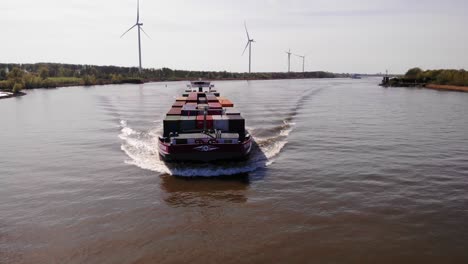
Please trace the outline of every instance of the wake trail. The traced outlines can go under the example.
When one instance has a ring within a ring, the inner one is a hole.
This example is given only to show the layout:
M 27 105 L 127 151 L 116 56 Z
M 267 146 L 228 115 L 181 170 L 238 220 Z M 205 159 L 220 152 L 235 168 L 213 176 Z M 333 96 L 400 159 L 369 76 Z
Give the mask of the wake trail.
M 126 163 L 163 174 L 191 177 L 196 176 L 207 177 L 242 174 L 252 172 L 258 169 L 271 165 L 287 143 L 287 140 L 295 125 L 293 120 L 309 98 L 321 90 L 321 89 L 309 91 L 301 97 L 287 115 L 283 118 L 282 123 L 270 128 L 247 128 L 254 141 L 249 160 L 240 162 L 206 163 L 166 163 L 159 158 L 158 147 L 158 137 L 164 128 L 160 125 L 147 131 L 136 131 L 129 126 L 126 120 L 120 120 L 120 132 L 119 137 L 122 141 L 121 150 L 125 152 L 130 159 L 125 161 Z

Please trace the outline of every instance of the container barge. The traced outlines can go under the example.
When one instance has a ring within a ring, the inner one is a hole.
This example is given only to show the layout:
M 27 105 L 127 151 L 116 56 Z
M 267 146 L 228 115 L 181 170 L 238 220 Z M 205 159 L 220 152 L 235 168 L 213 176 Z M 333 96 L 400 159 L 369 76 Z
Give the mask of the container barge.
M 182 96 L 177 98 L 168 112 L 163 122 L 163 133 L 159 138 L 158 146 L 160 158 L 165 161 L 170 162 L 184 161 L 207 162 L 225 160 L 246 160 L 251 152 L 252 144 L 252 138 L 245 128 L 245 120 L 241 115 L 241 113 L 234 108 L 234 104 L 228 99 L 220 96 L 220 93 L 215 90 L 213 85 L 207 81 L 193 81 L 187 86 L 188 88 Z

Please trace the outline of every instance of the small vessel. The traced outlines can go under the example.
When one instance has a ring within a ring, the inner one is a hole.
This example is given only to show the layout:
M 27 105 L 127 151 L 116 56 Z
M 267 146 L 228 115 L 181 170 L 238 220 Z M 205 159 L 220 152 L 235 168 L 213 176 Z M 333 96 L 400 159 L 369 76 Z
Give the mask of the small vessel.
M 168 112 L 163 122 L 163 133 L 158 139 L 159 156 L 163 160 L 169 162 L 185 161 L 202 162 L 208 162 L 224 160 L 246 160 L 251 152 L 252 146 L 252 138 L 245 128 L 245 120 L 241 115 L 241 113 L 234 108 L 234 104 L 228 99 L 220 96 L 220 93 L 215 90 L 213 85 L 208 81 L 193 81 L 187 86 L 188 88 L 182 96 L 177 98 Z

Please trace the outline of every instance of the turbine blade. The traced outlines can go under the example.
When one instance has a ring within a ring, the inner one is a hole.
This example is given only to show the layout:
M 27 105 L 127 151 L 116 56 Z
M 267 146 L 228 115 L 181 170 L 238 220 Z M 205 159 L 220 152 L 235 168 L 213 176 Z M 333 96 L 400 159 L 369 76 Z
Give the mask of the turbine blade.
M 120 37 L 121 38 L 132 29 L 136 26 L 138 25 L 136 24 L 134 25 L 122 34 Z
M 141 31 L 150 39 L 152 38 L 144 31 L 142 27 L 140 27 Z
M 139 0 L 137 0 L 137 25 L 139 22 Z
M 244 51 L 243 52 L 242 54 L 243 56 L 247 48 L 250 44 L 250 41 L 248 41 L 246 46 L 245 47 Z
M 246 22 L 244 21 L 245 30 L 247 35 L 248 40 L 250 41 L 250 37 L 247 29 Z

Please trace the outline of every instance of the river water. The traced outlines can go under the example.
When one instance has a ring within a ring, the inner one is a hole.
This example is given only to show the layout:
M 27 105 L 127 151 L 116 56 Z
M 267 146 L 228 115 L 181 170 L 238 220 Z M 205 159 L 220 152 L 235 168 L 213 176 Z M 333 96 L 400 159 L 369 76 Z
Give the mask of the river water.
M 468 263 L 468 93 L 448 92 L 421 89 L 383 88 L 376 86 L 380 79 L 370 78 L 359 80 L 343 79 L 248 81 L 220 81 L 215 83 L 222 95 L 229 97 L 247 120 L 247 125 L 258 146 L 248 162 L 211 165 L 180 164 L 168 166 L 158 160 L 156 139 L 161 129 L 161 121 L 176 96 L 184 91 L 185 82 L 79 87 L 29 91 L 27 96 L 0 100 L 0 263 Z M 235 175 L 230 177 L 207 178 L 204 176 Z

